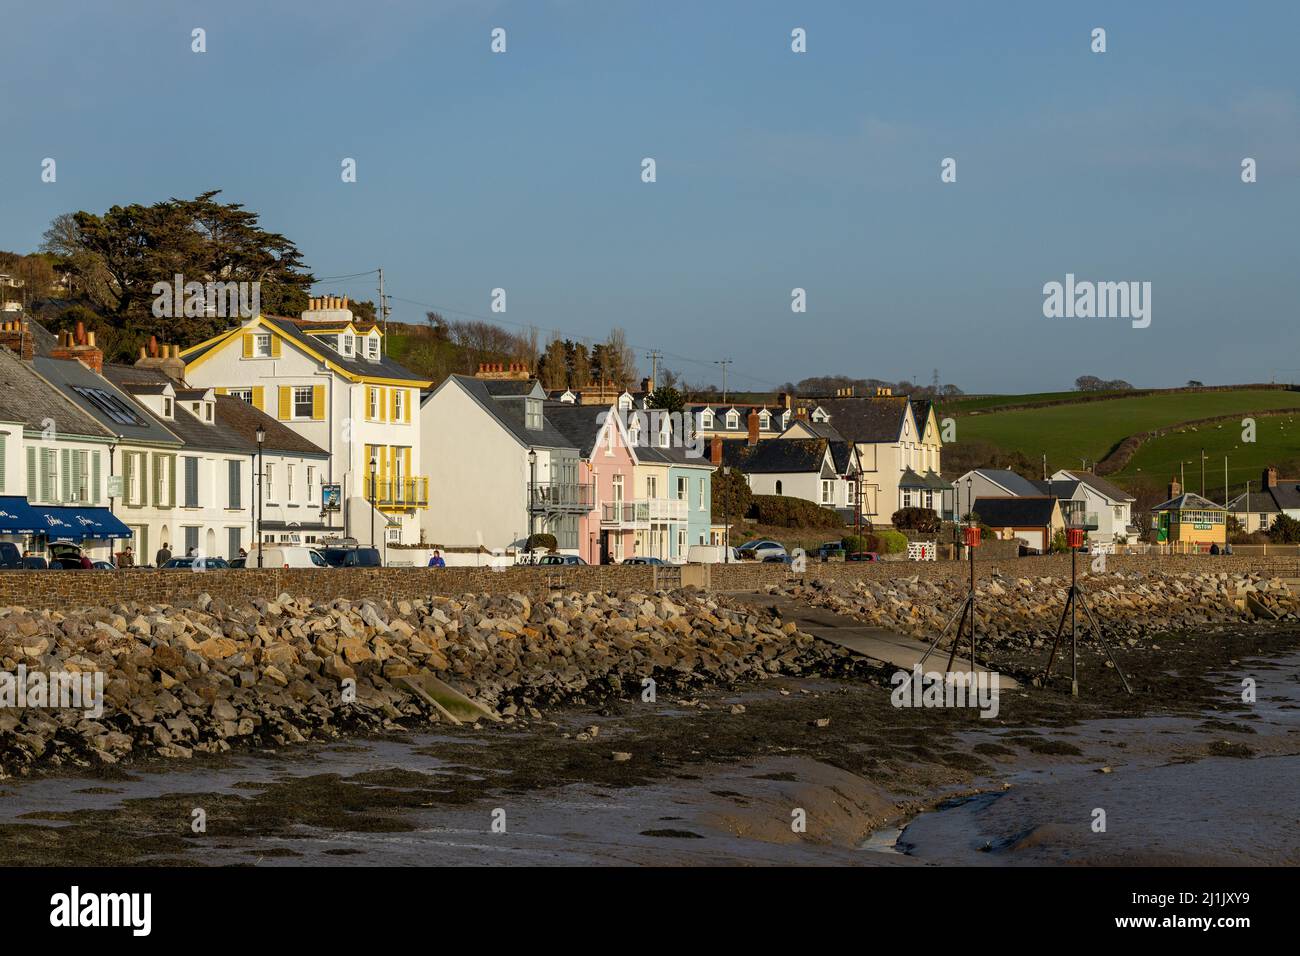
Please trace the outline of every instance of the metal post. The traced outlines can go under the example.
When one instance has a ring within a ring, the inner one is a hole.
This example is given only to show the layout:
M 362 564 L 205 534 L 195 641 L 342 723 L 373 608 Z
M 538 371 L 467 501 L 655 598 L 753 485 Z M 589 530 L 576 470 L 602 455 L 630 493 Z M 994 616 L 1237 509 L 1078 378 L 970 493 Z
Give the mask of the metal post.
M 263 455 L 262 431 L 258 429 L 257 476 L 256 528 L 255 532 L 257 551 L 257 565 L 259 569 L 263 567 L 264 560 L 261 535 L 262 503 L 264 495 L 263 488 Z
M 377 509 L 376 505 L 377 501 L 376 474 L 377 461 L 373 456 L 370 460 L 370 473 L 369 477 L 370 491 L 370 501 L 372 509 L 371 516 L 371 547 L 375 549 L 375 522 Z

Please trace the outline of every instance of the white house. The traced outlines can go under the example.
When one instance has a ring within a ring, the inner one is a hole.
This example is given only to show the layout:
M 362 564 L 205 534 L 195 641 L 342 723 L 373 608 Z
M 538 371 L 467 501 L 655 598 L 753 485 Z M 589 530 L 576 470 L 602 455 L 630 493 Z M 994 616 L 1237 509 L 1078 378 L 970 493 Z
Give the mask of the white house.
M 594 508 L 591 485 L 580 480 L 578 449 L 549 422 L 545 414 L 546 393 L 537 381 L 526 378 L 484 378 L 453 374 L 425 398 L 419 409 L 421 469 L 431 482 L 429 505 L 420 513 L 425 540 L 453 548 L 522 549 L 531 533 L 553 534 L 560 552 L 578 553 L 580 520 Z M 455 553 L 446 556 L 452 564 L 467 561 Z
M 324 484 L 340 486 L 342 515 L 326 514 L 328 527 L 367 543 L 373 526 L 388 542 L 418 543 L 422 523 L 420 513 L 428 506 L 430 491 L 428 475 L 419 470 L 426 459 L 421 450 L 419 405 L 422 391 L 432 383 L 386 357 L 382 328 L 356 319 L 343 298 L 311 299 L 311 306 L 299 320 L 260 315 L 179 353 L 185 364 L 185 378 L 191 385 L 206 386 L 250 402 L 328 453 Z
M 1069 524 L 1072 519 L 1081 520 L 1087 529 L 1090 543 L 1125 543 L 1138 535 L 1138 529 L 1133 526 L 1131 510 L 1135 498 L 1114 484 L 1092 473 L 1062 469 L 1052 474 L 1049 481 L 1036 483 L 1038 487 L 1060 501 L 1064 520 Z

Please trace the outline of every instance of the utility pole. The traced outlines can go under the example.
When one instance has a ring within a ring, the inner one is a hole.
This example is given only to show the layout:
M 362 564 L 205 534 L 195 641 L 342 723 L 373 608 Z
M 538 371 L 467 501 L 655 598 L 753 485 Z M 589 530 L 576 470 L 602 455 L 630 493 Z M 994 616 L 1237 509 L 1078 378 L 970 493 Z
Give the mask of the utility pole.
M 727 402 L 727 366 L 734 361 L 730 359 L 714 360 L 714 364 L 720 365 L 722 369 L 722 385 L 723 397 L 722 399 L 724 406 Z
M 661 356 L 661 352 L 657 350 L 650 350 L 645 354 L 651 361 L 650 391 L 652 394 L 657 387 L 657 368 L 658 360 Z
M 1206 457 L 1204 448 L 1202 448 L 1200 453 L 1201 463 L 1201 490 L 1200 492 L 1203 498 L 1206 491 L 1205 467 Z
M 388 355 L 388 344 L 387 339 L 388 335 L 387 320 L 389 310 L 386 303 L 386 299 L 384 291 L 384 280 L 383 267 L 378 267 L 378 290 L 379 300 L 377 314 L 377 319 L 381 323 L 383 335 L 383 342 L 384 354 Z

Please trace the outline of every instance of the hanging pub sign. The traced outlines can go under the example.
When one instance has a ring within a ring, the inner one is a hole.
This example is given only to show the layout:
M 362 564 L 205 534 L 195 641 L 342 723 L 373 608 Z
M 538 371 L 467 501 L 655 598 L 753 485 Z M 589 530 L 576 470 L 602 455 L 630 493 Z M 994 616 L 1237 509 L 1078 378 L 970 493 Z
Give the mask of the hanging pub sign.
M 322 511 L 327 512 L 337 512 L 341 510 L 341 485 L 337 483 L 322 484 Z

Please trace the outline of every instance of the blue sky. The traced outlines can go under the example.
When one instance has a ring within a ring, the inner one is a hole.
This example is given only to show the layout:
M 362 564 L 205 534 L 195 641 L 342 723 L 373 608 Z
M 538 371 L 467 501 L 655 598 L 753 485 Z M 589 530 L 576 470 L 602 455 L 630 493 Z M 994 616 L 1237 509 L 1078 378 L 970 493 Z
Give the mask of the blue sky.
M 1300 102 L 1294 52 L 1300 4 L 1276 2 L 977 3 L 371 0 L 77 3 L 48 0 L 6 10 L 0 88 L 0 248 L 31 252 L 55 214 L 221 189 L 297 242 L 319 277 L 384 267 L 396 320 L 422 321 L 425 302 L 453 314 L 488 315 L 491 288 L 507 289 L 506 322 L 598 340 L 620 325 L 640 351 L 657 347 L 689 381 L 717 380 L 713 359 L 732 358 L 732 388 L 765 387 L 819 373 L 929 381 L 933 370 L 969 391 L 1056 390 L 1087 373 L 1149 386 L 1300 378 L 1294 342 L 1300 185 Z M 1042 285 L 1069 274 L 1099 281 L 1151 281 L 1152 325 L 1136 330 L 1124 319 L 1044 319 Z M 366 280 L 322 285 L 316 291 L 374 297 Z M 493 56 L 488 33 L 505 27 L 509 51 Z M 791 28 L 807 29 L 808 53 L 790 52 Z M 942 158 L 957 158 L 957 183 L 939 182 Z M 791 288 L 807 289 L 808 313 L 791 313 Z M 1240 161 L 1256 158 L 1260 181 L 1242 184 Z M 40 182 L 42 158 L 58 160 L 58 182 Z M 340 182 L 342 158 L 357 159 L 358 182 Z M 192 28 L 206 29 L 208 53 L 190 52 Z M 1107 29 L 1107 53 L 1090 52 L 1090 31 Z M 658 182 L 641 183 L 640 161 L 656 159 Z

